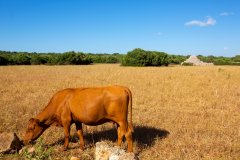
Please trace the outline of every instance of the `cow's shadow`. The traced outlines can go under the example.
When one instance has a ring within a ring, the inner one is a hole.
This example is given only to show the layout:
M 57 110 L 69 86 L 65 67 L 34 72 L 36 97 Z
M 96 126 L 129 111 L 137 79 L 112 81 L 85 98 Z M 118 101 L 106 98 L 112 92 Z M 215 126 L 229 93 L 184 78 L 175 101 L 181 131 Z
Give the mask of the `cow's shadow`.
M 153 144 L 154 146 L 155 141 L 161 139 L 165 138 L 170 134 L 169 131 L 165 130 L 166 129 L 161 129 L 149 126 L 138 126 L 134 127 L 134 129 L 133 137 L 134 141 L 136 141 L 138 145 L 142 146 L 146 146 L 151 147 Z
M 136 126 L 134 126 L 133 139 L 137 144 L 139 148 L 145 147 L 149 147 L 153 146 L 156 140 L 162 139 L 167 137 L 170 133 L 166 130 L 148 126 L 138 125 Z M 100 131 L 96 131 L 92 133 L 85 133 L 84 138 L 84 139 L 86 146 L 87 147 L 92 144 L 93 145 L 97 142 L 106 140 L 114 142 L 118 141 L 117 140 L 117 132 L 116 128 L 113 127 L 113 128 Z M 75 143 L 79 142 L 78 137 L 75 133 L 74 135 L 70 137 L 70 142 Z M 53 146 L 54 146 L 58 144 L 63 144 L 64 142 L 64 138 L 58 140 L 58 141 L 48 145 Z

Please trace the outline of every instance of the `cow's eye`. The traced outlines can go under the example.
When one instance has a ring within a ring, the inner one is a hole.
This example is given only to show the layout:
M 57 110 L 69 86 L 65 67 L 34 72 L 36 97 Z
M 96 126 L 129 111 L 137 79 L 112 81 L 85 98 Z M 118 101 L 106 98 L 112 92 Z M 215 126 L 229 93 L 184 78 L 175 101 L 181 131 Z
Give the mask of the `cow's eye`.
M 31 131 L 35 129 L 35 127 L 34 126 L 30 126 L 29 129 Z

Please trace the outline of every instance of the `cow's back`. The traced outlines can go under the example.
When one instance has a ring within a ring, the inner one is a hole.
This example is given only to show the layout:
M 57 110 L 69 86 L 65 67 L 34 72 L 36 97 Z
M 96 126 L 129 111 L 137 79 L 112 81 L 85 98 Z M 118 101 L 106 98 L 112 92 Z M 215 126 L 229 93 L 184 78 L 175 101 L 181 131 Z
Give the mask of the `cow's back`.
M 69 96 L 68 105 L 75 120 L 85 123 L 85 124 L 94 125 L 103 123 L 107 121 L 117 121 L 122 120 L 127 118 L 127 116 L 128 94 L 125 87 L 117 86 L 113 86 L 109 87 L 104 87 L 86 88 L 82 88 L 74 89 L 71 96 Z

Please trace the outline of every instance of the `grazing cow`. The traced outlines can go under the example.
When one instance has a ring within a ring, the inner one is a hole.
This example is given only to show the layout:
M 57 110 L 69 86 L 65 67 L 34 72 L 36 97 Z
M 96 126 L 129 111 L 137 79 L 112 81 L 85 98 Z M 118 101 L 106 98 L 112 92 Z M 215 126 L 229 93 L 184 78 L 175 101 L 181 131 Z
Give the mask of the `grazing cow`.
M 28 144 L 30 142 L 35 140 L 49 127 L 53 125 L 60 126 L 64 127 L 65 140 L 63 149 L 67 150 L 69 142 L 70 128 L 71 124 L 75 123 L 77 131 L 80 141 L 80 149 L 84 150 L 84 143 L 83 136 L 82 123 L 93 126 L 102 124 L 106 122 L 112 122 L 117 124 L 118 141 L 118 145 L 121 145 L 123 136 L 125 136 L 127 141 L 128 147 L 128 152 L 133 152 L 133 145 L 132 134 L 133 130 L 132 123 L 132 96 L 131 92 L 128 88 L 120 86 L 108 86 L 110 87 L 86 88 L 71 88 L 62 90 L 56 93 L 52 98 L 49 103 L 35 118 L 30 118 L 27 130 L 23 140 L 24 144 Z M 129 122 L 128 124 L 128 109 L 130 113 Z

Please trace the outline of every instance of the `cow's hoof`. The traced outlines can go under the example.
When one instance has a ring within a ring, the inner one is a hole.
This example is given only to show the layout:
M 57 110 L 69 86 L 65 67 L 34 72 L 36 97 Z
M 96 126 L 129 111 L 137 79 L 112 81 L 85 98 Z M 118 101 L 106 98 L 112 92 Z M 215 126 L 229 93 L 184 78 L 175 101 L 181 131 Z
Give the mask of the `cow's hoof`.
M 80 150 L 83 151 L 84 151 L 84 146 L 80 145 Z
M 79 151 L 81 152 L 85 151 L 84 150 L 80 148 Z
M 61 147 L 59 150 L 60 152 L 67 151 L 67 148 L 65 147 Z

